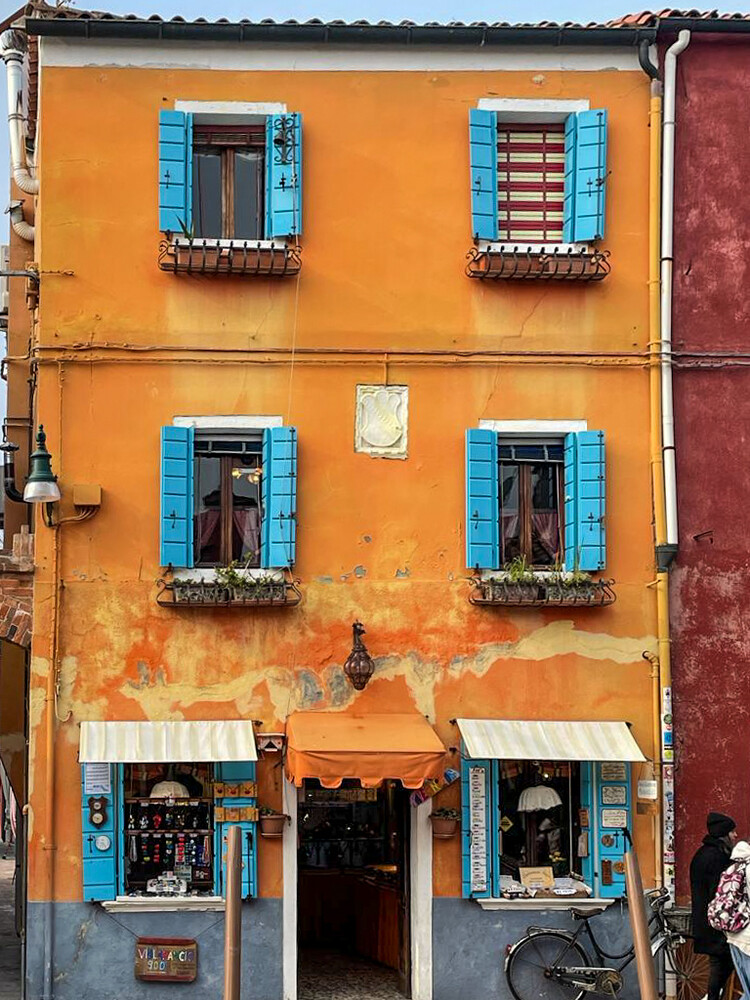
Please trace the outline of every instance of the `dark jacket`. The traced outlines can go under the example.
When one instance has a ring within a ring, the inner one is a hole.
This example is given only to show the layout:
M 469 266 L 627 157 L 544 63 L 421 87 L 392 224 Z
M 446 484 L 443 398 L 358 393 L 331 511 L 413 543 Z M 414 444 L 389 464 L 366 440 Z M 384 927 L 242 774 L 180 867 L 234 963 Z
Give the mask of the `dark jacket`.
M 694 939 L 694 951 L 700 954 L 721 955 L 729 949 L 723 933 L 710 927 L 707 917 L 707 909 L 716 892 L 721 874 L 729 866 L 731 849 L 724 839 L 708 835 L 703 838 L 703 843 L 694 856 L 690 866 L 690 874 L 692 905 L 692 927 Z

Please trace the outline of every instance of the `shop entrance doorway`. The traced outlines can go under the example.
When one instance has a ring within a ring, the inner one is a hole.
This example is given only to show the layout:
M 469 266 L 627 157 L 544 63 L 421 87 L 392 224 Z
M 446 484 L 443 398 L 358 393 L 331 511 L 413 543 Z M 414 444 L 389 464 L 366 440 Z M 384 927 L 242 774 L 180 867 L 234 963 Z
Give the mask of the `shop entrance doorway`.
M 411 965 L 409 873 L 410 815 L 409 794 L 398 781 L 385 781 L 378 789 L 363 789 L 358 782 L 344 781 L 339 789 L 325 789 L 315 780 L 306 780 L 298 795 L 298 1000 L 397 1000 L 411 995 Z

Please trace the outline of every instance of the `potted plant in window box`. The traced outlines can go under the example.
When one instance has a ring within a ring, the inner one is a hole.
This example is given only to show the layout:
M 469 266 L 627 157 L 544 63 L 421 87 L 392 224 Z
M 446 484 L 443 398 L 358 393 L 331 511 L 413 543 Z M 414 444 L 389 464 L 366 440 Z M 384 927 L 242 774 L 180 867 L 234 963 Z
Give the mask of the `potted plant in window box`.
M 283 835 L 284 826 L 288 819 L 286 814 L 280 813 L 273 809 L 263 806 L 259 812 L 259 826 L 261 835 L 266 838 L 277 839 L 281 838 Z
M 456 835 L 461 816 L 459 810 L 448 808 L 440 808 L 432 812 L 430 816 L 433 832 L 433 837 L 437 839 L 451 839 Z

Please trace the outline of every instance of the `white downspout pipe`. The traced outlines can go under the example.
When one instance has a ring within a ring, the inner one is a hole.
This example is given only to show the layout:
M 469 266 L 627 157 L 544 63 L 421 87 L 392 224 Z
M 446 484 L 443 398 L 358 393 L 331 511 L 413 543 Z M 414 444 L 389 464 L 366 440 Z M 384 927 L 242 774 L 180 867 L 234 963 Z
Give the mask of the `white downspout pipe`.
M 678 535 L 672 364 L 672 308 L 673 260 L 674 180 L 675 110 L 677 57 L 686 49 L 691 39 L 690 30 L 680 30 L 677 40 L 666 51 L 664 73 L 664 110 L 663 129 L 661 231 L 661 363 L 662 431 L 666 518 L 666 544 L 676 550 Z

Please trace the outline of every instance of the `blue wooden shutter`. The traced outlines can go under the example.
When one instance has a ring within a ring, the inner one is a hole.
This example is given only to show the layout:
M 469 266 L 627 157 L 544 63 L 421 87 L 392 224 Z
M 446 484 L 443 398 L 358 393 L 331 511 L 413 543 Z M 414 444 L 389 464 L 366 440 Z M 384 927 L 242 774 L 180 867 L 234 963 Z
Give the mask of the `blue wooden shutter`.
M 466 434 L 466 556 L 468 568 L 497 569 L 500 563 L 499 530 L 499 476 L 497 442 L 497 432 L 481 429 L 467 429 Z
M 475 239 L 498 240 L 498 179 L 497 156 L 497 129 L 496 112 L 476 109 L 470 109 L 469 115 L 470 133 L 470 168 L 471 190 L 472 233 Z
M 302 230 L 302 119 L 299 113 L 266 116 L 266 187 L 265 238 L 270 239 L 300 234 Z
M 297 429 L 293 427 L 266 428 L 263 433 L 262 479 L 263 513 L 261 528 L 261 565 L 265 568 L 280 568 L 294 565 L 296 553 L 296 503 L 297 481 Z
M 597 109 L 572 114 L 567 117 L 565 127 L 565 182 L 563 239 L 567 242 L 587 242 L 602 239 L 604 235 L 605 215 L 607 136 L 607 109 Z
M 497 792 L 495 776 L 497 771 L 492 765 L 497 763 L 489 760 L 466 758 L 462 746 L 461 767 L 462 813 L 461 829 L 462 845 L 462 898 L 491 898 L 493 894 L 493 880 L 499 881 L 499 865 L 495 864 L 497 841 L 495 827 Z
M 581 834 L 586 850 L 581 859 L 581 873 L 587 885 L 593 889 L 595 884 L 595 869 L 594 860 L 596 849 L 596 828 L 595 805 L 593 793 L 593 763 L 583 761 L 580 765 L 580 784 Z M 578 855 L 578 845 L 574 845 L 574 852 Z
M 606 510 L 606 476 L 604 431 L 583 431 L 566 435 L 564 453 L 564 474 L 565 570 L 595 571 L 604 569 L 606 564 L 606 536 L 604 519 Z
M 568 115 L 565 121 L 564 162 L 564 201 L 563 224 L 563 241 L 567 243 L 575 242 L 575 201 L 576 179 L 576 153 L 577 115 L 573 113 Z
M 228 829 L 232 826 L 240 826 L 242 833 L 242 889 L 241 894 L 243 899 L 257 896 L 257 822 L 248 820 L 231 821 L 226 820 L 215 824 L 215 882 L 217 894 L 224 895 L 226 883 L 226 870 Z M 216 765 L 216 779 L 225 783 L 256 782 L 256 762 L 246 762 L 222 762 Z M 215 806 L 240 809 L 249 807 L 257 809 L 257 796 L 226 796 L 214 800 Z
M 161 452 L 160 563 L 164 566 L 171 565 L 180 568 L 193 566 L 193 482 L 194 474 L 193 443 L 194 435 L 193 428 L 174 427 L 170 425 L 161 428 Z
M 161 110 L 159 114 L 159 229 L 181 235 L 190 235 L 192 230 L 192 114 L 171 110 Z
M 85 764 L 81 768 L 82 851 L 83 901 L 115 900 L 117 893 L 117 861 L 119 845 L 115 790 L 116 786 L 112 774 L 113 766 L 109 764 L 111 793 L 104 795 L 90 796 L 85 790 Z M 90 822 L 91 813 L 89 802 L 90 797 L 103 799 L 106 804 L 106 821 L 98 827 Z M 95 845 L 99 837 L 108 837 L 109 845 L 102 850 Z
M 624 827 L 632 827 L 630 766 L 626 763 L 607 764 L 597 763 L 593 765 L 595 778 L 598 881 L 594 888 L 601 898 L 619 898 L 626 895 L 624 864 L 625 843 Z M 626 823 L 620 823 L 623 817 Z

